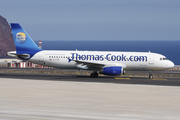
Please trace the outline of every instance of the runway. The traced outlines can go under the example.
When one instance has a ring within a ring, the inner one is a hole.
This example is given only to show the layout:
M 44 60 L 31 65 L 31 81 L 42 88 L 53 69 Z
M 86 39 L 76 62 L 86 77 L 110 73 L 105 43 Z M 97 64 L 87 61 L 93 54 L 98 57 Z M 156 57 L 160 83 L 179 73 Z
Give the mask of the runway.
M 40 119 L 47 120 L 51 119 L 56 120 L 142 120 L 146 119 L 151 120 L 169 120 L 171 119 L 176 120 L 180 120 L 180 86 L 180 80 L 177 78 L 155 78 L 151 80 L 146 77 L 113 77 L 101 76 L 98 78 L 89 78 L 89 75 L 59 75 L 55 74 L 53 75 L 49 74 L 5 73 L 0 73 L 0 119 L 9 120 Z
M 0 78 L 9 78 L 26 79 L 30 79 L 35 80 L 33 79 L 41 80 L 58 81 L 64 81 L 81 82 L 89 82 L 106 83 L 124 84 L 130 84 L 147 85 L 155 85 L 172 86 L 180 86 L 180 78 L 171 78 L 167 77 L 163 78 L 156 78 L 150 79 L 147 77 L 127 77 L 119 76 L 121 77 L 105 76 L 100 76 L 97 78 L 90 78 L 89 75 L 74 75 L 70 74 L 66 75 L 48 74 L 38 74 L 16 73 L 0 73 Z

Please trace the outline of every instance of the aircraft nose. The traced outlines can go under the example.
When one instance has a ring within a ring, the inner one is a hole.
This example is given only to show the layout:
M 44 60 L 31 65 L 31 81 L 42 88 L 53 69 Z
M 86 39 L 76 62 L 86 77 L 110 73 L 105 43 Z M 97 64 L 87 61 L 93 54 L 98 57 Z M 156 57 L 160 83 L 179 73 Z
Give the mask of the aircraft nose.
M 174 63 L 171 61 L 169 61 L 167 65 L 169 69 L 170 68 L 173 68 L 174 67 Z

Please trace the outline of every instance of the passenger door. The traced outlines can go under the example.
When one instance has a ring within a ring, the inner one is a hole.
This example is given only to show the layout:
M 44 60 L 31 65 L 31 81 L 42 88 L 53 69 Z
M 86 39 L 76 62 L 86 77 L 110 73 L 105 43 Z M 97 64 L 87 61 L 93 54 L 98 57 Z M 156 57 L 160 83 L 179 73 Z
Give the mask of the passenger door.
M 154 55 L 150 53 L 149 54 L 149 65 L 154 65 Z

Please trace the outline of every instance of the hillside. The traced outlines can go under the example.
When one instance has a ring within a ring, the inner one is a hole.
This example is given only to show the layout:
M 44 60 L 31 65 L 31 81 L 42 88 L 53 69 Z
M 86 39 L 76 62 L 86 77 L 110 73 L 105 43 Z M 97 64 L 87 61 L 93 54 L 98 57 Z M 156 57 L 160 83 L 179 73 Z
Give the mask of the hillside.
M 16 50 L 15 47 L 12 32 L 11 34 L 11 29 L 9 24 L 8 24 L 7 20 L 0 15 L 0 58 L 7 57 L 6 54 L 6 53 L 10 51 L 14 51 Z

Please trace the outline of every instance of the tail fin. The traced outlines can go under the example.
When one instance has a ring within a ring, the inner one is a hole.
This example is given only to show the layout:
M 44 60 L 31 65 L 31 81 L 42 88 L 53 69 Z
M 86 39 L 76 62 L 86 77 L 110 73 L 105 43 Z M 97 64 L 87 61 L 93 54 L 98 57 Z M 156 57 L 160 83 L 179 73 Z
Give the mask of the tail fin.
M 39 48 L 29 36 L 21 26 L 17 23 L 11 23 L 11 27 L 13 35 L 14 41 L 16 48 L 16 54 L 22 55 L 23 54 L 29 54 L 29 58 L 30 58 L 36 53 L 42 50 L 42 49 Z M 20 56 L 18 57 L 22 59 Z
M 11 23 L 11 26 L 14 40 L 17 52 L 18 51 L 28 51 L 41 50 L 34 42 L 25 31 L 18 23 Z

